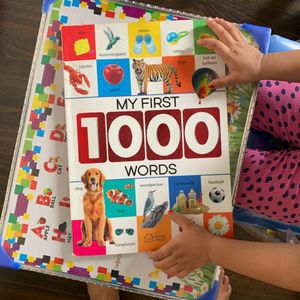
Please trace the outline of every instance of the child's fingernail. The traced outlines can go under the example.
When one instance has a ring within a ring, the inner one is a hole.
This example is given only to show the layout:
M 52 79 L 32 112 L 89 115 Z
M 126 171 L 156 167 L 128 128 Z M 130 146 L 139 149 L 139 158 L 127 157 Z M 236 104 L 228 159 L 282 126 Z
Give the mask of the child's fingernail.
M 174 212 L 171 208 L 168 212 L 169 214 L 173 214 Z
M 211 89 L 215 89 L 216 88 L 215 84 L 209 84 L 209 88 Z

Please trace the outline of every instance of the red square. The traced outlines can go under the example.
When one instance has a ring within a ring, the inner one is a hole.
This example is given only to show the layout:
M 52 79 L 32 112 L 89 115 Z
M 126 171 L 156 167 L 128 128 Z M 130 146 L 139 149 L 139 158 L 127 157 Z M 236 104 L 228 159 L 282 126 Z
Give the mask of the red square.
M 53 33 L 52 28 L 50 25 L 48 28 L 47 35 L 47 37 L 50 37 L 54 35 L 54 31 Z
M 25 156 L 22 156 L 20 164 L 20 167 L 27 166 L 28 161 L 26 160 Z
M 110 162 L 137 161 L 144 160 L 145 158 L 144 142 L 143 123 L 143 116 L 142 112 L 137 111 L 133 112 L 126 112 L 125 116 L 124 112 L 111 112 L 107 114 L 108 142 L 108 154 Z M 112 136 L 110 139 L 110 135 Z
M 95 32 L 94 25 L 80 25 L 76 26 L 62 26 L 62 37 L 63 53 L 63 57 L 64 61 L 83 60 L 89 60 L 96 59 L 95 36 Z
M 114 18 L 115 16 L 115 12 L 109 11 L 107 11 L 105 15 L 106 17 L 110 18 Z
M 11 247 L 11 245 L 5 240 L 3 244 L 3 248 L 6 249 L 10 249 Z
M 25 234 L 27 233 L 28 229 L 28 225 L 26 224 L 22 224 L 21 232 Z
M 186 285 L 184 285 L 184 291 L 191 292 L 193 292 L 193 287 Z
M 182 158 L 182 143 L 181 120 L 181 114 L 180 110 L 158 110 L 154 111 L 147 111 L 145 114 L 145 120 L 147 136 L 147 158 L 150 160 L 175 159 L 179 159 Z
M 54 104 L 55 96 L 52 94 L 51 93 L 48 97 L 48 103 L 53 104 Z
M 30 185 L 30 189 L 32 190 L 36 190 L 37 182 L 38 181 L 31 181 Z
M 220 116 L 220 112 L 218 107 L 214 107 L 212 108 L 186 109 L 183 112 L 183 124 L 184 122 L 185 139 L 184 143 L 185 147 L 185 158 L 196 158 L 221 157 L 221 149 Z
M 55 257 L 54 262 L 54 264 L 62 265 L 64 261 L 64 259 L 58 258 Z
M 37 114 L 33 111 L 31 111 L 30 118 L 31 123 L 35 117 L 36 118 L 37 118 Z
M 102 267 L 98 267 L 98 273 L 105 274 L 107 273 L 107 268 Z

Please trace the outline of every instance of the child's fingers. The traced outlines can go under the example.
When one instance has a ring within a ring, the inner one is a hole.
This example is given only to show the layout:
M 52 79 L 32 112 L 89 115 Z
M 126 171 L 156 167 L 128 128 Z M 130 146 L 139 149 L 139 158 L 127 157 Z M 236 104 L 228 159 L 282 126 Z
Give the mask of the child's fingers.
M 221 56 L 223 60 L 226 60 L 227 56 L 228 58 L 230 54 L 230 51 L 228 47 L 225 44 L 218 40 L 210 38 L 206 38 L 202 39 L 199 39 L 197 43 L 199 45 L 215 51 L 216 53 L 217 54 Z
M 155 251 L 153 251 L 149 253 L 148 254 L 151 260 L 152 259 L 154 261 L 160 261 L 171 255 L 173 252 L 173 244 L 172 240 L 162 246 L 161 248 Z
M 245 40 L 245 38 L 238 28 L 237 28 L 231 23 L 223 19 L 216 18 L 215 20 L 216 22 L 217 23 L 224 27 L 227 31 L 232 37 L 235 41 Z
M 212 88 L 221 88 L 227 86 L 233 85 L 235 82 L 236 81 L 234 77 L 230 74 L 229 75 L 216 79 L 211 82 L 210 82 L 209 86 Z
M 175 256 L 171 254 L 171 255 L 167 257 L 162 260 L 158 261 L 154 263 L 156 267 L 157 267 L 164 271 L 164 272 L 169 269 L 171 268 L 177 263 L 176 258 Z
M 183 278 L 187 276 L 190 272 L 186 270 L 184 270 L 177 272 L 176 275 L 178 278 Z
M 185 229 L 184 228 L 190 224 L 190 221 L 184 216 L 179 213 L 176 212 L 172 210 L 170 210 L 169 213 L 170 216 L 173 221 L 181 227 L 181 231 Z
M 219 40 L 226 44 L 229 48 L 234 43 L 234 39 L 233 38 L 222 25 L 218 24 L 215 20 L 211 19 L 210 18 L 207 22 L 207 26 L 218 36 Z
M 174 265 L 170 268 L 164 271 L 168 276 L 168 278 L 170 278 L 176 276 L 178 272 L 180 272 L 182 269 L 183 268 L 178 265 L 176 264 Z

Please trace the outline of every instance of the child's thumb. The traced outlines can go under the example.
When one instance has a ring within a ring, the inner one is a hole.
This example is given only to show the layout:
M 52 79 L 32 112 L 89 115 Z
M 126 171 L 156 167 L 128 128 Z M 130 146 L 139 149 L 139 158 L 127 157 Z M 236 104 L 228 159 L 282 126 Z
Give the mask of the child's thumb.
M 175 211 L 171 210 L 169 210 L 169 214 L 171 218 L 172 222 L 173 221 L 181 227 L 182 229 L 189 224 L 190 221 L 187 218 L 180 214 Z

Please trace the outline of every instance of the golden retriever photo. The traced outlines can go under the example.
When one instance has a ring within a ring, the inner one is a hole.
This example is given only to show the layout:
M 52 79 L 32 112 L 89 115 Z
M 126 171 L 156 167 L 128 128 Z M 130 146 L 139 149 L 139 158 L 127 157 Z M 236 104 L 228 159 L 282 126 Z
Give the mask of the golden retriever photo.
M 112 225 L 110 221 L 105 215 L 105 206 L 103 192 L 103 188 L 105 177 L 103 173 L 99 169 L 95 168 L 90 168 L 92 169 L 87 169 L 85 173 L 80 177 L 85 186 L 86 191 L 83 197 L 83 203 L 84 219 L 81 224 L 82 240 L 77 243 L 78 246 L 88 247 L 91 246 L 93 241 L 97 241 L 99 246 L 105 245 L 105 241 L 109 240 L 109 244 L 114 244 L 113 234 L 113 230 Z

